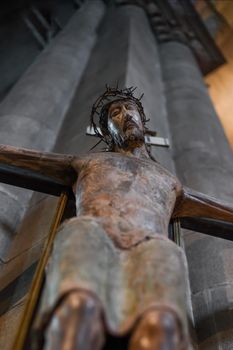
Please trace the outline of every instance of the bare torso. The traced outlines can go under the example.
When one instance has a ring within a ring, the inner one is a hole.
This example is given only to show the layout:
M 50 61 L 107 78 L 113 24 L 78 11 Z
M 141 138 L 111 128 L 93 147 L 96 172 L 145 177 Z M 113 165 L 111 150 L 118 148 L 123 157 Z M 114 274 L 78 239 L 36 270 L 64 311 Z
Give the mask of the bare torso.
M 156 304 L 167 305 L 177 314 L 182 323 L 184 318 L 184 287 L 182 270 L 183 258 L 180 250 L 174 243 L 167 239 L 169 221 L 173 212 L 177 196 L 181 190 L 181 186 L 177 178 L 164 169 L 161 165 L 149 159 L 139 158 L 118 153 L 95 153 L 77 158 L 71 164 L 78 174 L 78 178 L 73 189 L 76 196 L 77 216 L 62 225 L 57 234 L 53 252 L 53 259 L 47 272 L 47 281 L 55 281 L 47 284 L 47 289 L 44 299 L 42 313 L 56 304 L 59 297 L 75 290 L 91 291 L 92 295 L 97 295 L 103 309 L 108 331 L 117 335 L 127 334 L 134 324 L 137 318 Z
M 168 229 L 168 224 L 172 214 L 177 196 L 181 188 L 179 181 L 159 164 L 149 159 L 141 159 L 116 153 L 94 153 L 84 157 L 81 160 L 82 166 L 79 170 L 79 176 L 74 188 L 76 199 L 77 215 L 88 216 L 94 217 L 99 221 L 106 231 L 120 247 L 127 248 L 134 245 L 147 238 L 156 236 L 156 233 L 167 237 Z M 80 163 L 73 163 L 74 168 L 80 167 Z

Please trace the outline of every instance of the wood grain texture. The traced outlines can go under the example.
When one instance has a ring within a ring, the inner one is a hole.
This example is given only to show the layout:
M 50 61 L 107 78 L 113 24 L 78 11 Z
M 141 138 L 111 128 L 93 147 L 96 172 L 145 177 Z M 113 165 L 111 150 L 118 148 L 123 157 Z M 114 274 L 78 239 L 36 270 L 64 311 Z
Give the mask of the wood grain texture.
M 212 218 L 218 220 L 233 222 L 233 206 L 217 199 L 198 192 L 192 190 L 188 188 L 184 187 L 182 193 L 177 199 L 176 207 L 173 213 L 173 217 L 193 217 Z
M 183 217 L 181 218 L 180 219 L 180 224 L 182 228 L 206 234 L 211 236 L 233 241 L 233 223 L 219 220 L 205 218 L 199 217 Z
M 54 311 L 53 316 L 45 329 L 44 338 L 41 345 L 40 342 L 35 342 L 33 348 L 38 350 L 42 348 L 52 350 L 101 350 L 104 344 L 105 335 L 103 321 L 101 315 L 102 311 L 99 304 L 96 299 L 92 297 L 89 293 L 82 291 L 72 291 L 62 298 Z
M 130 340 L 129 346 L 129 350 L 153 350 L 158 349 L 179 350 L 183 350 L 187 349 L 187 344 L 184 339 L 183 339 L 179 321 L 174 313 L 170 310 L 165 308 L 160 310 L 152 309 L 143 314 L 137 325 L 134 330 Z
M 106 323 L 106 328 L 111 334 L 122 335 L 127 333 L 133 326 L 139 315 L 154 306 L 165 308 L 169 305 L 181 323 L 183 335 L 187 336 L 185 297 L 186 283 L 183 269 L 185 262 L 182 250 L 172 242 L 160 236 L 145 241 L 129 249 L 119 249 L 96 219 L 86 216 L 82 216 L 70 220 L 63 225 L 58 232 L 52 257 L 47 270 L 47 279 L 41 305 L 40 315 L 38 315 L 38 325 L 43 319 L 44 315 L 48 312 L 52 313 L 58 300 L 72 290 L 86 290 L 97 296 L 101 304 Z
M 76 198 L 76 204 L 77 216 L 89 216 L 97 219 L 118 247 L 128 249 L 141 242 L 157 235 L 168 236 L 168 224 L 173 211 L 177 195 L 181 190 L 181 185 L 177 178 L 176 178 L 159 164 L 147 158 L 138 158 L 118 153 L 106 152 L 91 154 L 83 157 L 83 166 L 80 170 L 78 180 L 76 184 L 73 188 Z
M 54 321 L 57 317 L 54 306 L 62 296 L 72 290 L 85 290 L 96 296 L 100 301 L 106 323 L 106 329 L 113 334 L 120 335 L 128 333 L 142 314 L 156 305 L 165 308 L 170 307 L 181 324 L 180 332 L 183 339 L 188 339 L 185 300 L 185 265 L 181 250 L 173 243 L 168 240 L 168 226 L 171 218 L 195 217 L 193 218 L 205 217 L 233 222 L 233 208 L 215 199 L 182 187 L 178 179 L 157 163 L 145 156 L 145 152 L 136 155 L 119 149 L 118 152 L 103 152 L 90 154 L 80 157 L 39 152 L 5 146 L 0 146 L 0 164 L 32 172 L 39 175 L 39 182 L 43 176 L 48 177 L 51 181 L 72 189 L 76 198 L 77 217 L 65 222 L 58 233 L 47 277 L 48 282 L 45 287 L 40 317 L 49 312 Z M 76 314 L 70 317 L 70 322 L 78 323 Z M 32 182 L 37 182 L 36 177 L 31 177 Z M 83 325 L 88 327 L 88 319 Z M 71 311 L 69 302 L 66 307 Z M 65 322 L 59 322 L 62 328 Z M 81 310 L 78 317 L 82 317 Z
M 0 145 L 0 181 L 9 184 L 25 188 L 59 196 L 62 191 L 71 187 L 77 177 L 77 172 L 73 169 L 71 164 L 75 156 L 58 154 L 52 153 L 40 152 L 22 148 L 17 148 L 12 146 Z

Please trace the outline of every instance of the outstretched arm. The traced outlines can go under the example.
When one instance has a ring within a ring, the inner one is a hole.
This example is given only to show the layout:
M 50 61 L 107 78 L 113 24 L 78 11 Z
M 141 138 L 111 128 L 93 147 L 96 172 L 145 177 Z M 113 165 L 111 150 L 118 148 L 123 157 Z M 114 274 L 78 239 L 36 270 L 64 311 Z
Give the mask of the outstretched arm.
M 173 218 L 180 218 L 181 227 L 208 234 L 209 235 L 226 239 L 233 241 L 233 206 L 198 192 L 196 192 L 188 188 L 184 188 L 177 199 L 176 205 L 173 214 Z
M 230 205 L 212 197 L 203 194 L 192 190 L 188 188 L 184 187 L 183 190 L 177 199 L 176 205 L 174 210 L 173 217 L 202 217 L 209 218 L 226 221 L 233 222 L 233 205 Z
M 6 183 L 43 192 L 54 194 L 59 194 L 63 188 L 71 187 L 77 177 L 77 173 L 72 166 L 72 161 L 77 157 L 70 155 L 66 155 L 42 152 L 21 148 L 17 148 L 12 146 L 0 145 L 0 181 Z

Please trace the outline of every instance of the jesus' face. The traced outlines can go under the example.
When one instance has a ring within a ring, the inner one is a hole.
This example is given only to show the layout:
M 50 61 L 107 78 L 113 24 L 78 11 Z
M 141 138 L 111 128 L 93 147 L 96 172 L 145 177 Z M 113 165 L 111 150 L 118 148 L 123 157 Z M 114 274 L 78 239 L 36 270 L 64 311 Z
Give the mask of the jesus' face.
M 121 147 L 131 148 L 140 147 L 144 142 L 144 128 L 139 111 L 137 105 L 133 101 L 125 99 L 112 102 L 108 110 L 108 130 L 116 144 Z

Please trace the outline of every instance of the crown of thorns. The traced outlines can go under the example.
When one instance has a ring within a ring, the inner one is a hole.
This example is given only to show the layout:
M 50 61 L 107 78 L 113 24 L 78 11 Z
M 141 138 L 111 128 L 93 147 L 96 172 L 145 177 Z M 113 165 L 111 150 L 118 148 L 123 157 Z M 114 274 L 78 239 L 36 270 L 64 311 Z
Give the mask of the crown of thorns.
M 99 97 L 97 99 L 93 105 L 90 118 L 91 126 L 92 126 L 94 130 L 96 135 L 102 139 L 104 139 L 103 135 L 99 133 L 95 119 L 98 118 L 99 123 L 102 127 L 104 125 L 103 116 L 103 111 L 104 107 L 113 102 L 120 99 L 124 100 L 130 100 L 135 103 L 138 109 L 142 122 L 144 126 L 150 120 L 146 118 L 142 104 L 140 102 L 144 94 L 143 94 L 138 98 L 135 97 L 133 93 L 136 89 L 136 87 L 132 87 L 123 89 L 113 88 L 106 86 L 106 91 Z

